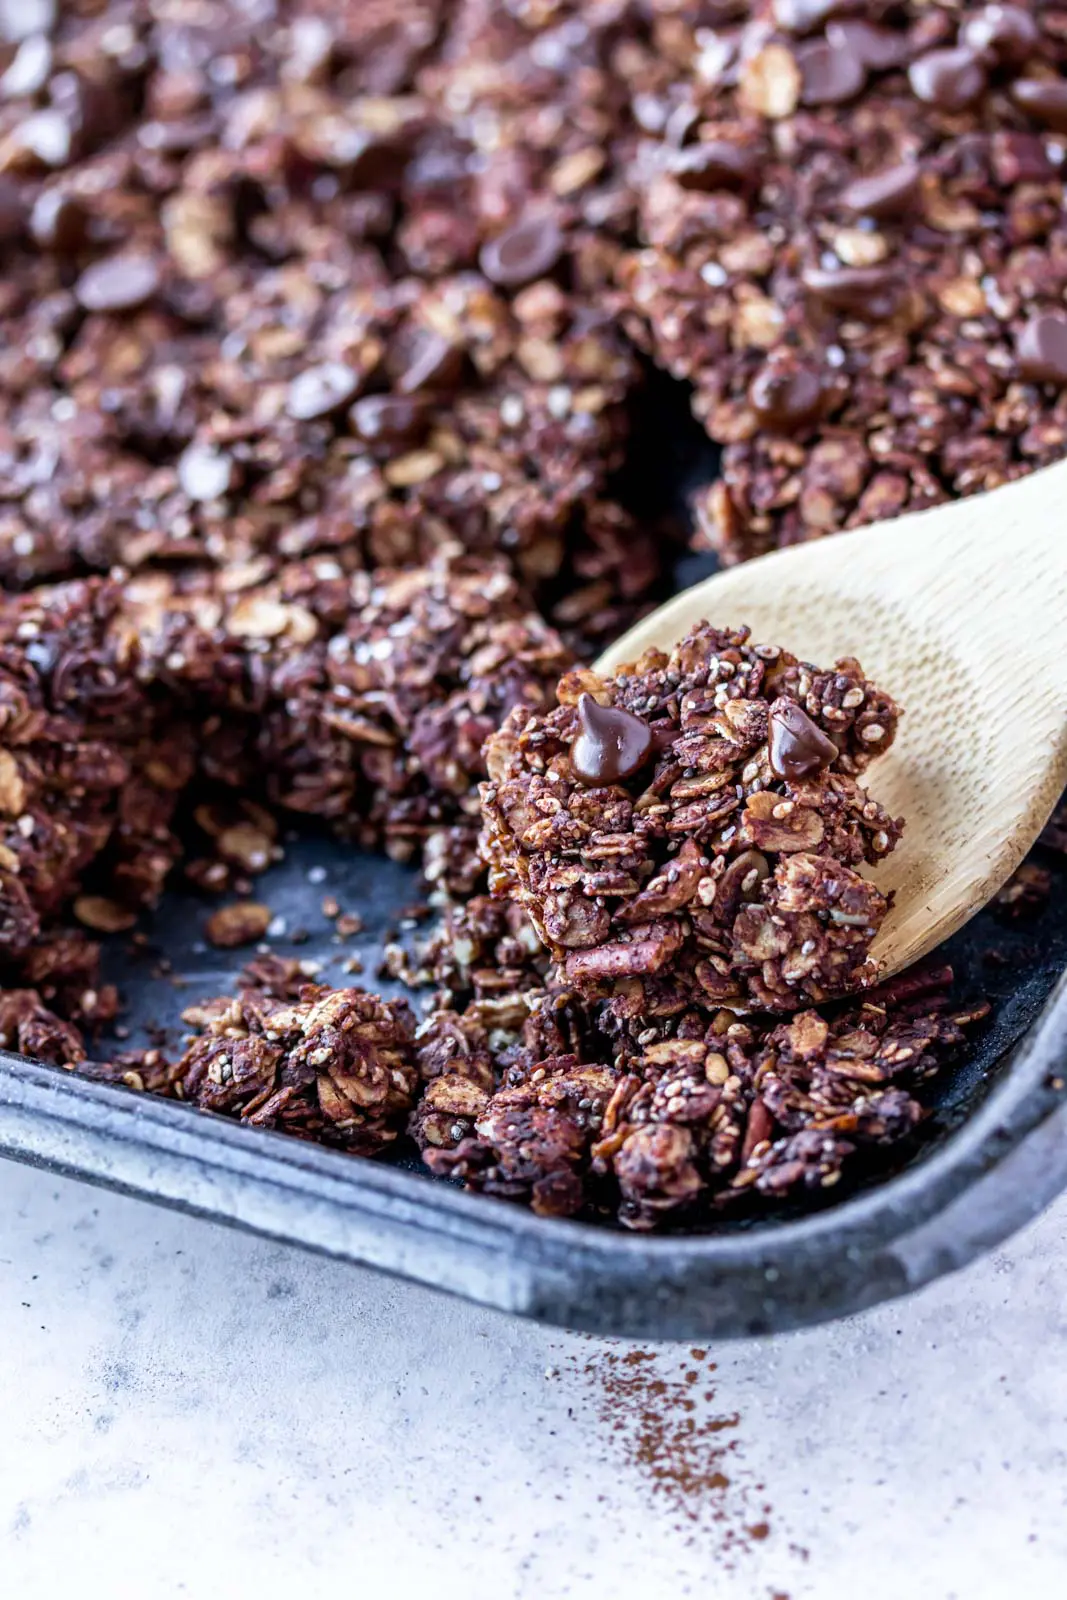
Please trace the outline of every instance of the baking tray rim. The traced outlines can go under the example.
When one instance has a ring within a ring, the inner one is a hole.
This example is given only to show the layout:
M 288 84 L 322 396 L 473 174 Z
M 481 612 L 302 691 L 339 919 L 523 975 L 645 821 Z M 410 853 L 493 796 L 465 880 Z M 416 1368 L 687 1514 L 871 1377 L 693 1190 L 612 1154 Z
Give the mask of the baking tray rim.
M 104 1084 L 0 1050 L 0 1154 L 311 1250 L 383 1270 L 505 1310 L 573 1327 L 654 1337 L 734 1336 L 802 1326 L 852 1312 L 959 1268 L 1037 1215 L 1067 1184 L 1067 974 L 1063 975 L 1028 1033 L 1007 1052 L 984 1099 L 932 1148 L 894 1175 L 808 1215 L 701 1234 L 634 1235 L 589 1223 L 539 1217 L 506 1201 L 472 1195 L 428 1177 L 265 1130 L 251 1129 L 192 1107 Z

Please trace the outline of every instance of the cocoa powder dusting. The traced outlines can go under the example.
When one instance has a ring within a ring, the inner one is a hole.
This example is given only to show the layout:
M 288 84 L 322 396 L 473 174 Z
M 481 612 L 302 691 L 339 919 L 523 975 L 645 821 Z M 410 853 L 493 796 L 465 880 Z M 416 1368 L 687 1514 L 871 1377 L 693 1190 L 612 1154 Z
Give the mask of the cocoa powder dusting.
M 588 1390 L 590 1407 L 611 1448 L 688 1540 L 709 1541 L 716 1559 L 729 1570 L 738 1559 L 765 1547 L 772 1534 L 772 1508 L 763 1499 L 763 1486 L 744 1465 L 739 1413 L 719 1410 L 711 1376 L 717 1370 L 704 1348 L 693 1348 L 683 1357 L 670 1350 L 628 1348 L 599 1343 L 589 1356 L 574 1350 L 567 1359 Z

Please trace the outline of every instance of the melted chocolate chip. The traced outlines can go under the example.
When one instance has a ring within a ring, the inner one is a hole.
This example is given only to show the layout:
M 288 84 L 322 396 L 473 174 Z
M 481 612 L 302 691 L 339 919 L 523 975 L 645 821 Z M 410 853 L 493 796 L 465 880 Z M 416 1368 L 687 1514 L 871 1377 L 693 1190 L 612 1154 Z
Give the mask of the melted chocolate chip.
M 900 284 L 897 272 L 892 266 L 880 266 L 832 269 L 810 268 L 803 273 L 803 281 L 809 292 L 826 306 L 873 321 L 880 321 L 891 317 L 899 304 Z
M 228 493 L 233 484 L 234 465 L 231 457 L 205 443 L 192 443 L 183 453 L 178 462 L 178 474 L 180 486 L 188 498 L 197 502 L 212 501 Z
M 91 312 L 117 313 L 137 309 L 158 291 L 161 281 L 159 264 L 149 256 L 131 254 L 111 257 L 94 263 L 81 274 L 75 286 L 75 296 L 84 309 Z
M 810 776 L 831 765 L 840 753 L 833 742 L 795 701 L 784 697 L 776 700 L 770 708 L 768 747 L 770 765 L 773 772 L 780 779 L 791 781 Z
M 349 419 L 357 436 L 369 443 L 411 443 L 421 436 L 426 424 L 426 416 L 423 408 L 416 400 L 398 396 L 372 395 L 357 401 L 349 410 Z
M 1009 92 L 1016 105 L 1042 125 L 1062 133 L 1067 133 L 1067 80 L 1019 79 L 1011 87 Z
M 903 162 L 854 181 L 845 188 L 839 199 L 844 209 L 855 214 L 881 219 L 904 215 L 911 209 L 920 189 L 920 167 L 914 162 Z
M 959 36 L 960 44 L 982 55 L 995 64 L 1017 66 L 1025 63 L 1041 43 L 1040 31 L 1033 17 L 1021 7 L 1010 5 L 990 4 L 962 23 Z
M 430 390 L 450 390 L 455 388 L 462 376 L 464 357 L 463 349 L 451 343 L 442 336 L 429 330 L 420 330 L 414 339 L 407 364 L 398 377 L 396 387 L 403 396 Z
M 1016 352 L 1020 374 L 1025 381 L 1054 384 L 1061 387 L 1067 384 L 1067 313 L 1049 312 L 1033 316 L 1023 329 L 1017 341 Z
M 681 187 L 688 190 L 706 192 L 722 189 L 736 190 L 746 187 L 756 175 L 758 164 L 755 152 L 724 140 L 714 140 L 674 152 L 666 169 Z
M 590 694 L 582 694 L 578 704 L 578 716 L 581 730 L 571 749 L 571 769 L 582 784 L 592 787 L 617 784 L 635 774 L 647 761 L 653 749 L 653 735 L 648 725 L 622 708 L 601 706 Z
M 835 44 L 826 40 L 814 40 L 797 48 L 796 61 L 801 73 L 801 99 L 803 104 L 811 106 L 842 104 L 852 99 L 861 92 L 867 82 L 867 69 L 862 60 L 845 44 Z
M 288 388 L 286 406 L 289 416 L 299 421 L 314 421 L 330 417 L 346 407 L 358 393 L 362 382 L 360 374 L 345 364 L 338 362 L 328 362 L 305 370 L 292 380 Z
M 772 358 L 756 375 L 749 388 L 749 402 L 758 419 L 764 426 L 777 432 L 790 433 L 815 420 L 821 411 L 823 399 L 823 387 L 820 374 L 807 367 L 777 363 Z
M 987 79 L 985 67 L 973 50 L 957 47 L 931 51 L 917 58 L 910 66 L 908 76 L 913 93 L 922 101 L 948 113 L 960 112 L 974 105 L 986 91 Z
M 547 274 L 555 266 L 563 252 L 565 241 L 557 221 L 551 212 L 524 219 L 483 245 L 479 258 L 480 269 L 489 280 L 500 287 L 519 288 Z

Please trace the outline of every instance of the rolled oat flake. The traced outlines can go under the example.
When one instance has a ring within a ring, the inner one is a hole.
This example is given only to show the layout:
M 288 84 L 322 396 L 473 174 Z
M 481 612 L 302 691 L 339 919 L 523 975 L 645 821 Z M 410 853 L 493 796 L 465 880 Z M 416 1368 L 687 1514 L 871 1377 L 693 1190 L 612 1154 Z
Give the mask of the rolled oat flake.
M 576 778 L 589 787 L 617 783 L 635 774 L 647 761 L 653 747 L 653 732 L 642 720 L 622 708 L 601 706 L 589 693 L 581 695 L 578 705 L 578 716 L 581 730 L 571 749 L 571 765 Z
M 772 770 L 777 777 L 790 781 L 810 776 L 831 765 L 839 753 L 836 745 L 795 701 L 783 697 L 774 702 L 769 713 L 769 759 Z

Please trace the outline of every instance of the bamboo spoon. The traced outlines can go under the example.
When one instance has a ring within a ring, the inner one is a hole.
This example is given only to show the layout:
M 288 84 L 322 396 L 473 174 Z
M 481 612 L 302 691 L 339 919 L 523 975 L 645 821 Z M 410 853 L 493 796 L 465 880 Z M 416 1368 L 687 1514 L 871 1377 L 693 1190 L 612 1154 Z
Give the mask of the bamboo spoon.
M 751 626 L 754 641 L 777 644 L 821 665 L 854 653 L 870 676 L 906 708 L 895 744 L 867 775 L 871 792 L 907 825 L 898 849 L 870 875 L 896 898 L 872 950 L 887 977 L 910 965 L 954 932 L 1004 884 L 1034 842 L 1067 784 L 1067 466 L 1065 462 L 983 495 L 773 554 L 718 574 L 681 594 L 630 630 L 598 660 L 598 671 L 614 670 L 651 647 L 669 648 L 697 621 Z

